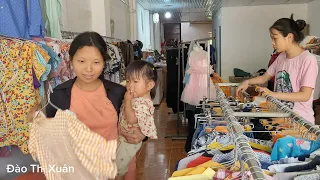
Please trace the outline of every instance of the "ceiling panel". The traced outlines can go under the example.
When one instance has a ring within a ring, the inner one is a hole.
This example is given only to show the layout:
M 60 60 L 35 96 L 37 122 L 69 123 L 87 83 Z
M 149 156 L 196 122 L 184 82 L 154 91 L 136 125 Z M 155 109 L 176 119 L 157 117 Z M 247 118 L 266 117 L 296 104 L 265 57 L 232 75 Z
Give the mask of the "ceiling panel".
M 285 3 L 285 2 L 289 0 L 253 0 L 249 5 L 253 6 L 266 5 L 276 5 Z
M 220 8 L 223 0 L 138 0 L 138 3 L 143 7 L 148 10 L 152 13 L 159 13 L 160 15 L 160 20 L 165 23 L 168 22 L 192 21 L 210 21 L 212 16 L 212 12 Z M 164 18 L 164 14 L 166 11 L 170 11 L 172 13 L 172 17 L 170 19 L 166 19 Z
M 297 4 L 304 3 L 308 3 L 314 0 L 290 0 L 285 3 L 287 4 Z
M 245 6 L 249 4 L 249 3 L 253 1 L 251 0 L 224 0 L 223 5 L 223 7 L 227 7 L 240 6 Z
M 150 13 L 159 13 L 161 22 L 165 23 L 174 22 L 189 21 L 187 22 L 196 21 L 211 21 L 212 16 L 217 12 L 218 12 L 221 7 L 248 6 L 270 5 L 289 4 L 309 3 L 314 0 L 136 0 L 141 6 L 150 11 Z M 169 19 L 165 19 L 164 15 L 166 11 L 170 11 L 173 16 Z

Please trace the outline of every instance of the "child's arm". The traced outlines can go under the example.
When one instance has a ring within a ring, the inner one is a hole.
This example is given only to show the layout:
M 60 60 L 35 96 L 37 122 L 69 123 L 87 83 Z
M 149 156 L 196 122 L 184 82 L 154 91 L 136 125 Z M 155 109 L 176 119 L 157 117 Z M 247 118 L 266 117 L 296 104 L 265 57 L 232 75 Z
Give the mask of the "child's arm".
M 132 107 L 131 100 L 129 101 L 130 100 L 124 102 L 125 104 L 124 110 L 125 112 L 125 118 L 128 124 L 134 124 L 138 123 L 138 120 Z
M 312 92 L 313 88 L 304 86 L 304 87 L 301 88 L 299 92 L 287 93 L 275 92 L 271 92 L 270 95 L 271 96 L 278 99 L 287 101 L 298 102 L 307 102 L 312 94 Z

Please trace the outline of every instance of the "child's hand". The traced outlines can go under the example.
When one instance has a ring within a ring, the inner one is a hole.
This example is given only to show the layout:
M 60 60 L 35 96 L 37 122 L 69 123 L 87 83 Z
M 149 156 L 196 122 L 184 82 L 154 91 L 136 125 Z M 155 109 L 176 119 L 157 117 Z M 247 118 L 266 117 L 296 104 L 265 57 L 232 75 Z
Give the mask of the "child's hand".
M 132 102 L 131 101 L 134 97 L 134 93 L 129 91 L 130 90 L 127 90 L 124 97 L 124 100 L 128 102 Z

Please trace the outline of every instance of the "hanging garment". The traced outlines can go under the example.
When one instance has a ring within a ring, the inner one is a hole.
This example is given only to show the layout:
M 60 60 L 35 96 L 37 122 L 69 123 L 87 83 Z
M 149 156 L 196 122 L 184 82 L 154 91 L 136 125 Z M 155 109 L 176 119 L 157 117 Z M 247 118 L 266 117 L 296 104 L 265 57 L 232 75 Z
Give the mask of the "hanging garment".
M 2 78 L 0 80 L 0 115 L 1 119 L 0 130 L 1 133 L 0 138 L 0 147 L 12 145 L 17 145 L 23 153 L 28 154 L 28 144 L 29 134 L 26 119 L 28 113 L 30 109 L 41 102 L 41 99 L 33 84 L 33 75 L 39 80 L 46 70 L 46 67 L 39 63 L 36 56 L 36 45 L 26 41 L 25 42 L 17 40 L 2 39 L 0 38 L 0 64 L 5 70 L 0 72 Z M 35 73 L 33 74 L 32 71 L 33 69 Z
M 134 98 L 132 101 L 132 107 L 138 120 L 138 124 L 131 125 L 126 122 L 124 112 L 124 106 L 121 107 L 119 118 L 120 124 L 120 128 L 124 130 L 124 131 L 128 131 L 128 128 L 132 126 L 139 127 L 144 135 L 153 139 L 157 139 L 157 132 L 156 127 L 154 123 L 154 117 L 153 119 L 154 109 L 153 103 L 150 99 L 139 97 L 141 98 Z M 137 144 L 133 144 L 127 143 L 125 138 L 120 135 L 119 138 L 119 146 L 117 151 L 117 155 L 116 162 L 118 169 L 118 174 L 121 176 L 125 175 L 128 170 L 129 163 L 139 150 L 141 148 L 142 142 Z
M 98 134 L 91 131 L 87 126 L 77 119 L 74 113 L 68 110 L 64 111 L 58 110 L 55 117 L 51 119 L 47 119 L 43 113 L 39 112 L 33 122 L 29 124 L 30 130 L 30 137 L 29 150 L 34 160 L 39 161 L 45 175 L 48 180 L 76 179 L 80 180 L 97 179 L 114 179 L 116 175 L 117 171 L 116 165 L 114 161 L 116 156 L 117 140 L 106 141 L 103 137 Z
M 201 99 L 208 96 L 208 83 L 209 77 L 208 70 L 208 66 L 210 66 L 210 62 L 208 62 L 207 52 L 202 49 L 202 48 L 198 46 L 194 46 L 194 51 L 191 52 L 189 59 L 189 63 L 190 67 L 188 71 L 186 72 L 190 74 L 190 78 L 188 83 L 184 89 L 181 98 L 182 101 L 191 105 L 199 105 Z M 209 81 L 210 83 L 210 95 L 209 99 L 215 99 L 215 95 L 216 95 L 215 89 L 211 81 Z
M 19 38 L 30 39 L 33 37 L 44 37 L 45 29 L 43 22 L 41 11 L 40 0 L 13 0 L 15 1 L 7 0 L 0 0 L 0 34 L 13 37 Z
M 122 59 L 122 55 L 121 50 L 117 47 L 111 44 L 107 43 L 107 52 L 108 54 L 111 58 L 111 60 L 107 62 L 106 63 L 104 71 L 104 78 L 107 80 L 120 84 L 125 76 L 125 66 Z
M 61 23 L 60 21 L 62 13 L 62 4 L 61 0 L 43 0 L 45 1 L 41 1 L 41 6 L 43 18 L 45 23 L 45 27 L 47 31 L 47 36 L 50 37 L 61 39 L 62 38 L 61 31 Z

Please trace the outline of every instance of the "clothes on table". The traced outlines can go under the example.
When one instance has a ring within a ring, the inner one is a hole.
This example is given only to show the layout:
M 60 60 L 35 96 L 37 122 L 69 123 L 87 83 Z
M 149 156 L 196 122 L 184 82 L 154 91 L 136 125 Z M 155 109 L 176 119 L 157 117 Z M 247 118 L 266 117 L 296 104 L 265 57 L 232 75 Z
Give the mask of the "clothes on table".
M 304 155 L 308 155 L 320 148 L 320 141 L 313 141 L 300 138 L 296 138 L 291 136 L 287 136 L 282 138 L 278 139 L 274 146 L 272 151 L 271 156 L 272 161 L 276 161 L 282 159 L 280 158 L 292 157 L 296 157 Z

